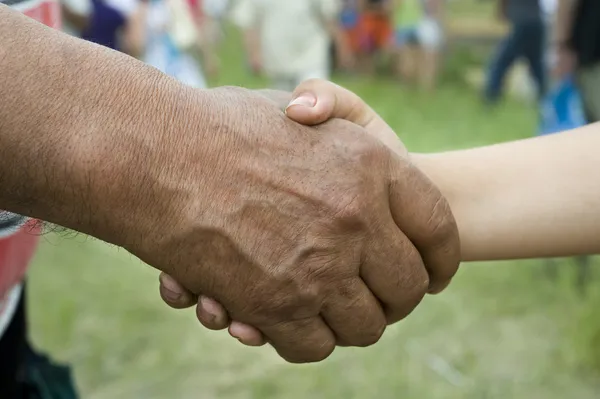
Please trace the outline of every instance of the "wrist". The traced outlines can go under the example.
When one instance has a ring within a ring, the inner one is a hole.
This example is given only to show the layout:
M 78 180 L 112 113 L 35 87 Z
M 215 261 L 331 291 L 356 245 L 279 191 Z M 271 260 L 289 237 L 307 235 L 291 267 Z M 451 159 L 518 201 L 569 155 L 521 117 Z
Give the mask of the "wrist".
M 482 183 L 479 190 L 473 188 L 479 185 L 473 181 L 475 178 L 470 165 L 455 161 L 453 153 L 427 154 L 410 153 L 410 157 L 412 162 L 436 185 L 448 202 L 457 224 L 461 243 L 462 260 L 470 260 L 473 256 L 473 236 L 477 234 L 475 230 L 484 198 L 485 190 Z
M 202 122 L 206 122 L 208 115 L 197 115 L 206 112 L 207 92 L 190 88 L 149 69 L 144 68 L 126 79 L 107 105 L 106 111 L 100 117 L 99 125 L 106 127 L 91 141 L 84 144 L 84 149 L 79 152 L 82 157 L 83 173 L 91 183 L 87 186 L 87 198 L 91 209 L 97 210 L 77 229 L 125 248 L 144 248 L 144 241 L 152 242 L 151 236 L 165 227 L 181 209 L 181 188 L 174 184 L 186 170 L 184 150 L 190 148 L 190 143 L 185 142 L 184 132 L 190 131 L 198 137 L 206 136 L 194 142 L 194 152 L 200 154 L 211 145 L 211 136 Z

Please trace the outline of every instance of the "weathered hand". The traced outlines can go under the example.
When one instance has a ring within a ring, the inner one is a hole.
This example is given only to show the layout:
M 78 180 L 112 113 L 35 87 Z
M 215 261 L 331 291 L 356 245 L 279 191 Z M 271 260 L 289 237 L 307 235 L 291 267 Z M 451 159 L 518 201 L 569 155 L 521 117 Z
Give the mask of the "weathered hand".
M 332 118 L 342 118 L 366 128 L 367 132 L 376 137 L 401 156 L 408 156 L 407 150 L 390 127 L 356 95 L 340 87 L 328 82 L 314 80 L 303 83 L 294 93 L 295 100 L 287 109 L 287 116 L 306 125 L 316 125 Z M 458 268 L 459 242 L 455 224 L 445 200 L 440 195 L 436 206 L 429 209 L 432 217 L 430 222 L 445 225 L 444 229 L 445 233 L 439 236 L 438 246 L 435 245 L 435 232 L 429 239 L 424 235 L 431 231 L 417 231 L 408 225 L 409 238 L 414 238 L 428 267 L 431 282 L 430 291 L 437 292 L 445 287 Z M 207 297 L 202 297 L 199 302 L 195 296 L 184 290 L 169 276 L 161 275 L 161 293 L 166 302 L 175 307 L 187 307 L 197 304 L 198 319 L 207 327 L 213 329 L 222 329 L 228 326 L 231 334 L 247 345 L 261 345 L 267 342 L 259 330 L 249 325 L 236 321 L 230 322 L 227 312 L 219 303 Z M 270 97 L 277 96 L 278 103 L 285 102 L 287 96 L 272 92 Z M 444 209 L 443 214 L 434 215 L 440 207 Z M 414 202 L 413 208 L 422 203 Z M 439 255 L 445 253 L 447 257 L 443 258 Z M 392 318 L 388 322 L 397 321 Z M 397 265 L 400 271 L 402 265 Z M 422 205 L 428 206 L 426 201 Z

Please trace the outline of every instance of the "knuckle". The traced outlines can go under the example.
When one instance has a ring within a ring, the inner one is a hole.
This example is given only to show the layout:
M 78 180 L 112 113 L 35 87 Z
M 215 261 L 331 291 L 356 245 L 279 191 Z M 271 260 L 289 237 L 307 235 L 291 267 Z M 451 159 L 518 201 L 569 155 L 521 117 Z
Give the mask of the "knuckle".
M 354 139 L 349 141 L 347 151 L 351 159 L 366 170 L 372 170 L 373 165 L 382 158 L 384 151 L 382 151 L 383 145 L 373 138 L 367 135 L 362 131 L 357 131 Z
M 400 260 L 401 267 L 397 267 L 397 265 L 390 265 L 390 267 L 394 267 L 398 270 L 397 272 L 398 284 L 397 288 L 399 292 L 403 292 L 403 296 L 409 296 L 407 297 L 417 296 L 426 292 L 429 284 L 429 276 L 422 259 L 416 248 L 411 243 L 403 252 L 404 256 Z
M 275 347 L 280 356 L 289 363 L 300 364 L 321 362 L 329 357 L 334 351 L 336 347 L 335 341 L 331 340 L 327 340 L 310 347 L 306 347 L 302 350 L 296 350 L 292 351 L 282 350 L 282 348 Z
M 325 341 L 321 346 L 305 356 L 301 356 L 297 363 L 315 363 L 323 361 L 329 357 L 334 351 L 336 346 L 334 341 Z
M 334 206 L 334 219 L 345 225 L 351 226 L 362 227 L 363 225 L 363 216 L 365 208 L 362 196 L 357 193 L 347 194 L 338 200 Z
M 373 345 L 379 342 L 385 331 L 386 323 L 382 322 L 374 328 L 369 329 L 369 330 L 361 335 L 354 346 L 361 347 L 368 347 Z
M 316 78 L 310 78 L 301 82 L 299 86 L 296 91 L 303 90 L 308 90 L 315 87 L 319 87 L 324 84 L 329 82 L 327 81 L 322 79 Z
M 397 275 L 398 283 L 396 290 L 400 293 L 397 300 L 387 306 L 385 310 L 388 324 L 392 324 L 405 318 L 413 311 L 422 300 L 428 291 L 430 282 L 428 273 L 418 252 L 412 246 L 412 249 L 408 249 L 405 257 L 402 261 L 404 267 L 400 267 Z
M 284 275 L 278 276 L 275 286 L 268 289 L 263 289 L 259 300 L 254 303 L 253 308 L 258 309 L 261 321 L 272 320 L 294 320 L 307 318 L 318 314 L 320 310 L 322 297 L 320 290 L 319 285 L 311 282 L 295 278 L 288 273 L 284 273 Z
M 334 341 L 327 341 L 320 347 L 318 351 L 316 351 L 311 362 L 318 362 L 322 361 L 326 359 L 334 352 L 336 346 Z
M 457 226 L 448 201 L 438 191 L 437 196 L 431 208 L 429 219 L 427 220 L 426 227 L 432 240 L 437 243 L 441 244 L 458 236 Z

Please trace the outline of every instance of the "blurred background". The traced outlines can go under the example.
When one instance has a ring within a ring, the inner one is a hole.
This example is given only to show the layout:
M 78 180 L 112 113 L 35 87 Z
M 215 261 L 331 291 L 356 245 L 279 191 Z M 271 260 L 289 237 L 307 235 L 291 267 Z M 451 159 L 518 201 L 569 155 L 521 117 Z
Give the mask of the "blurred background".
M 158 273 L 127 253 L 82 235 L 46 234 L 28 279 L 28 302 L 33 342 L 55 359 L 72 365 L 81 397 L 97 399 L 142 398 L 479 398 L 600 398 L 600 284 L 597 273 L 600 263 L 596 258 L 565 259 L 463 264 L 451 287 L 440 296 L 430 297 L 406 320 L 389 328 L 379 344 L 365 349 L 339 348 L 328 360 L 316 365 L 288 365 L 270 348 L 246 348 L 222 332 L 206 332 L 196 320 L 193 310 L 177 311 L 165 307 L 158 294 Z M 432 152 L 496 143 L 550 132 L 550 124 L 594 122 L 594 99 L 570 78 L 591 71 L 594 63 L 573 64 L 575 49 L 562 42 L 555 21 L 558 2 L 475 0 L 432 1 L 428 0 L 366 1 L 252 0 L 209 1 L 65 0 L 63 8 L 67 32 L 130 54 L 195 87 L 237 85 L 252 88 L 274 87 L 291 90 L 304 78 L 326 77 L 356 92 L 388 122 L 413 152 Z M 586 119 L 559 118 L 553 88 L 570 83 Z M 584 77 L 594 83 L 592 72 Z M 598 92 L 592 82 L 585 86 Z

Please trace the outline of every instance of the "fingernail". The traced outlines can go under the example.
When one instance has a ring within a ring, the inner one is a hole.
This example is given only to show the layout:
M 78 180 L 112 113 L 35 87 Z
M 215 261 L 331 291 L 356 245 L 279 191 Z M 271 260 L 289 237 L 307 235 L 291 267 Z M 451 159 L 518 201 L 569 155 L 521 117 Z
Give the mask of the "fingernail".
M 202 308 L 214 318 L 219 317 L 221 311 L 220 307 L 218 303 L 212 299 L 204 296 L 201 296 L 200 301 Z
M 311 108 L 315 106 L 317 101 L 316 97 L 313 94 L 307 93 L 300 95 L 289 103 L 288 108 L 295 105 L 299 105 Z
M 177 301 L 182 298 L 182 293 L 179 289 L 179 287 L 175 281 L 171 278 L 165 275 L 160 275 L 160 281 L 164 289 L 163 294 L 168 300 L 173 302 Z

